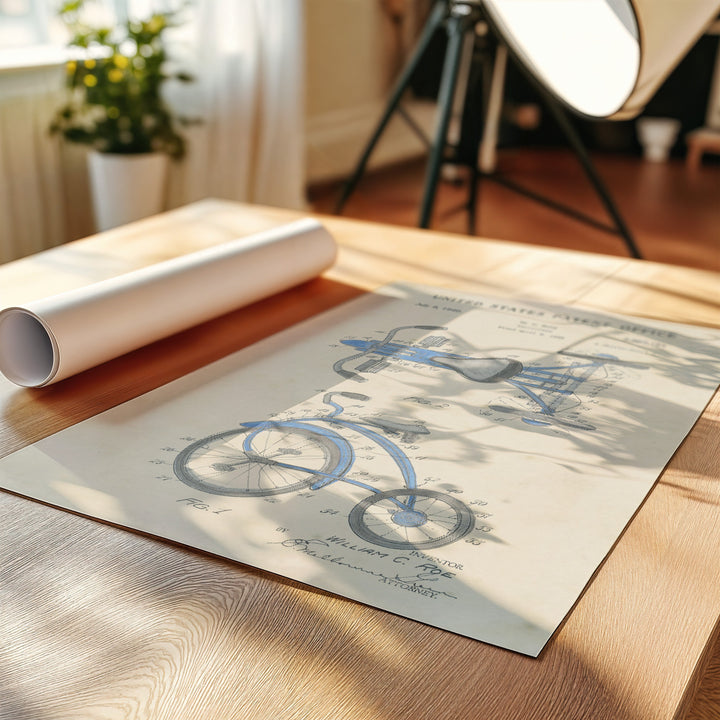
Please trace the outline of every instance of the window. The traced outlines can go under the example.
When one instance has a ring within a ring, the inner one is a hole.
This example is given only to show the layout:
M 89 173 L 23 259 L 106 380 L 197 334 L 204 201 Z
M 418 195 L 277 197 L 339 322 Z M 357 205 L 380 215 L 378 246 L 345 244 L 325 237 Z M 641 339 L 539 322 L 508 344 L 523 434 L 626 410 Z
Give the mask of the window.
M 63 0 L 0 0 L 0 70 L 4 68 L 31 67 L 40 65 L 61 63 L 66 57 L 62 51 L 67 39 L 67 33 L 57 14 L 58 8 Z M 138 0 L 93 0 L 86 5 L 92 24 L 96 22 L 112 24 L 114 18 L 126 18 L 129 7 L 133 8 Z M 147 0 L 142 0 L 146 8 L 149 4 Z
M 50 15 L 47 11 L 45 2 L 41 0 L 0 0 L 0 48 L 25 47 L 50 43 Z

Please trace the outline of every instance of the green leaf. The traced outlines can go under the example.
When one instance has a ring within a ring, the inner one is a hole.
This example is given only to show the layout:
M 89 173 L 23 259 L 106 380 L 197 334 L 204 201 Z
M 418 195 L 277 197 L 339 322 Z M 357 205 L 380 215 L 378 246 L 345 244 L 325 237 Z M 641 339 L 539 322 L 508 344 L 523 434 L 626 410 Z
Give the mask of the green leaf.
M 156 13 L 144 20 L 128 22 L 118 28 L 89 26 L 80 22 L 79 13 L 86 0 L 67 0 L 60 5 L 59 14 L 70 32 L 69 46 L 90 51 L 96 59 L 69 64 L 66 79 L 68 100 L 56 113 L 49 127 L 52 133 L 61 133 L 68 141 L 88 144 L 106 151 L 134 153 L 155 149 L 163 151 L 174 157 L 181 157 L 185 150 L 185 139 L 176 131 L 176 126 L 184 124 L 187 120 L 175 118 L 164 103 L 161 92 L 163 84 L 168 78 L 190 83 L 194 78 L 190 73 L 180 72 L 167 76 L 162 70 L 168 56 L 163 43 L 163 34 L 168 27 L 180 25 L 176 12 Z M 136 51 L 122 56 L 119 49 L 125 40 L 133 40 Z

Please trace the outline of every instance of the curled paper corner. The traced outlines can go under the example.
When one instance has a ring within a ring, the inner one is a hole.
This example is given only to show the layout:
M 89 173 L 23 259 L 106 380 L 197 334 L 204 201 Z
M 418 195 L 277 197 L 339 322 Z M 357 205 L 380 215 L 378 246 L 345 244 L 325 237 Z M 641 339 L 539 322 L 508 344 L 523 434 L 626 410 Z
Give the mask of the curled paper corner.
M 214 246 L 73 290 L 0 311 L 0 372 L 12 382 L 23 387 L 44 387 L 143 346 L 285 290 L 315 277 L 334 264 L 338 247 L 329 232 L 315 219 L 306 218 L 276 228 Z

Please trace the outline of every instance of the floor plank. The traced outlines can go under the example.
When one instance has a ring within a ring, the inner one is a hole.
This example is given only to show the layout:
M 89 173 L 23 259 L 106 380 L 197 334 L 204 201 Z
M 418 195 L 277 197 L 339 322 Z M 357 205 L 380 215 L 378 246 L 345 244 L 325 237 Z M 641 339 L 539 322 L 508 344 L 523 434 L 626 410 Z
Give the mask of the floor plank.
M 720 164 L 708 160 L 695 172 L 688 169 L 682 159 L 674 158 L 666 163 L 650 163 L 636 157 L 606 154 L 593 157 L 597 170 L 605 182 L 645 259 L 720 271 Z M 627 255 L 625 244 L 618 236 L 587 225 L 524 197 L 490 180 L 484 180 L 479 189 L 477 235 L 533 244 L 560 247 L 613 255 Z M 560 149 L 506 149 L 499 152 L 498 170 L 512 180 L 591 216 L 604 223 L 609 222 L 602 205 L 576 159 L 570 152 Z M 353 218 L 416 227 L 424 182 L 425 160 L 421 159 L 366 174 L 344 208 L 343 215 Z M 438 189 L 432 223 L 432 229 L 462 233 L 467 233 L 467 216 L 463 208 L 467 200 L 467 183 L 442 181 Z M 310 188 L 310 201 L 314 212 L 333 213 L 342 182 Z

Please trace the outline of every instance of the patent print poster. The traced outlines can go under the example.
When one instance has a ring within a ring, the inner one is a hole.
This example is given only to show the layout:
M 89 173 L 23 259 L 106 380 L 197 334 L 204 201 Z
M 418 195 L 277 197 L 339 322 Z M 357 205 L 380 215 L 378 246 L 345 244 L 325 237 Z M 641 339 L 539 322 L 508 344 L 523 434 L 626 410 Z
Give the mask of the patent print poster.
M 720 338 L 711 330 L 396 285 L 350 303 L 1 460 L 0 484 L 17 492 L 256 566 L 404 616 L 536 657 L 564 617 L 714 392 L 720 367 Z

